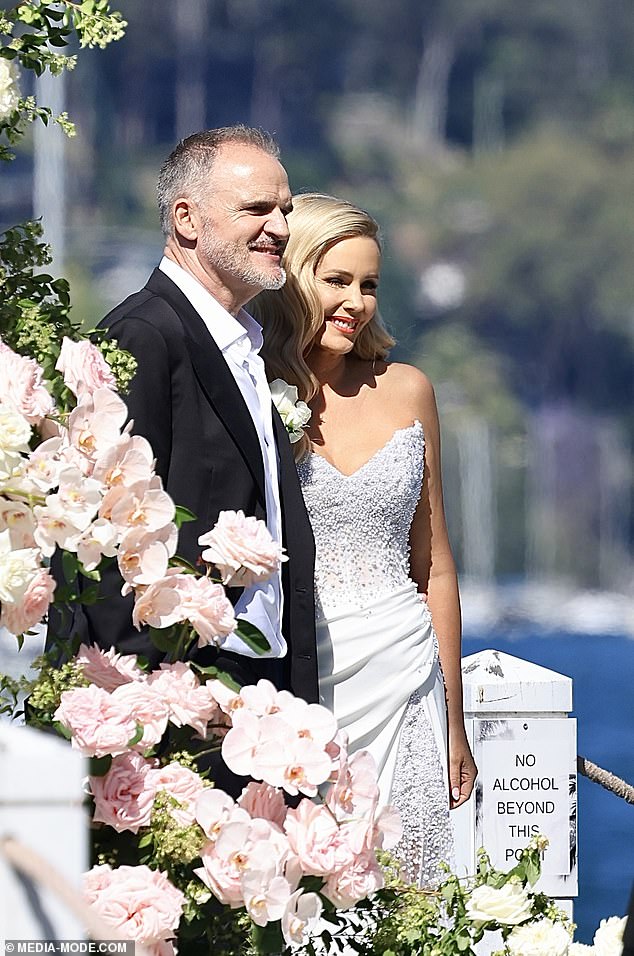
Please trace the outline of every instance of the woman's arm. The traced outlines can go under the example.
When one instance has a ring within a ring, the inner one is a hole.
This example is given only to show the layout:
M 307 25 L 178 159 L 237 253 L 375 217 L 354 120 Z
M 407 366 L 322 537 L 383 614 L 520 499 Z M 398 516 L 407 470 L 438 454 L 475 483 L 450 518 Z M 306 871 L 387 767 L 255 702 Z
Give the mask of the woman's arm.
M 433 388 L 428 378 L 412 367 L 404 376 L 414 417 L 422 422 L 425 438 L 425 467 L 420 499 L 415 513 L 410 535 L 411 559 L 411 574 L 421 593 L 426 594 L 439 644 L 440 659 L 446 688 L 449 746 L 450 805 L 455 808 L 465 802 L 471 794 L 477 771 L 464 730 L 461 666 L 461 614 L 456 570 L 446 527 L 442 490 L 439 419 Z

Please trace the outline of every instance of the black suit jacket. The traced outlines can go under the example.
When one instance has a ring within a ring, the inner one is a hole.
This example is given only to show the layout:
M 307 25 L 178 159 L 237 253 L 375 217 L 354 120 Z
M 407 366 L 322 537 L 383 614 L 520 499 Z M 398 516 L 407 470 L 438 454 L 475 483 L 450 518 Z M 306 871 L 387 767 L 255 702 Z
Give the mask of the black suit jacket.
M 190 509 L 198 520 L 182 525 L 177 552 L 195 564 L 202 550 L 196 539 L 215 524 L 220 510 L 239 510 L 262 519 L 266 517 L 263 462 L 256 430 L 233 375 L 199 315 L 179 288 L 157 268 L 144 289 L 125 300 L 100 323 L 119 344 L 135 356 L 139 365 L 126 400 L 134 432 L 148 438 L 156 457 L 156 469 L 173 501 Z M 244 684 L 265 676 L 309 701 L 318 701 L 313 594 L 314 543 L 297 476 L 290 443 L 275 409 L 273 415 L 280 465 L 280 490 L 284 543 L 290 559 L 281 566 L 284 601 L 283 630 L 289 649 L 286 659 L 276 660 L 246 658 L 209 647 L 193 652 L 198 663 L 222 665 Z M 144 654 L 155 667 L 164 656 L 153 647 L 146 633 L 136 631 L 131 623 L 132 599 L 120 596 L 121 580 L 114 566 L 105 573 L 100 592 L 104 597 L 93 607 L 76 607 L 72 630 L 86 641 L 105 647 L 115 646 L 120 652 Z

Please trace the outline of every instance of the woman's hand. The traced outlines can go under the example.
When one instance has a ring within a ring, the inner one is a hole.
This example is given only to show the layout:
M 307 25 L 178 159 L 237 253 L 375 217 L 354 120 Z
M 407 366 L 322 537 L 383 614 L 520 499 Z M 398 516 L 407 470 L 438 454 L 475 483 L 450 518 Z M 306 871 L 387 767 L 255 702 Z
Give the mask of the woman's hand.
M 450 808 L 454 809 L 466 802 L 471 795 L 477 775 L 477 768 L 464 732 L 455 734 L 454 738 L 449 730 L 449 768 L 450 790 Z

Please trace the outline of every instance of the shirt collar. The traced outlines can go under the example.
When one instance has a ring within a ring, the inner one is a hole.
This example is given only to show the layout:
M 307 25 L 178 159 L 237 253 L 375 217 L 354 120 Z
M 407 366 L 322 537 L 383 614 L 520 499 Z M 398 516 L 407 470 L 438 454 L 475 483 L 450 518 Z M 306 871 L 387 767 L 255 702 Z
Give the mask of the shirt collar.
M 247 352 L 251 350 L 259 352 L 263 343 L 262 327 L 244 308 L 240 310 L 236 317 L 232 316 L 204 286 L 192 275 L 168 257 L 163 256 L 158 268 L 167 275 L 178 287 L 201 317 L 221 351 L 226 352 L 236 343 L 241 343 L 243 351 L 248 342 Z

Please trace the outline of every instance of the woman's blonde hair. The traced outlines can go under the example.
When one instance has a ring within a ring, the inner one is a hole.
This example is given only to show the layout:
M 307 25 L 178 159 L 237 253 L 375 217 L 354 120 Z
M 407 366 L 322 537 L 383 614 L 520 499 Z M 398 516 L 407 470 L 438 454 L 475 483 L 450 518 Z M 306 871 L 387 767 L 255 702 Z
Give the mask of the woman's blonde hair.
M 290 236 L 284 255 L 284 265 L 287 275 L 286 282 L 280 291 L 263 291 L 248 306 L 265 329 L 265 340 L 262 353 L 270 380 L 280 378 L 297 387 L 300 399 L 309 403 L 320 387 L 305 359 L 323 327 L 323 310 L 314 273 L 325 253 L 340 240 L 357 237 L 374 238 L 380 251 L 381 245 L 378 224 L 369 214 L 350 203 L 325 194 L 309 193 L 293 197 L 293 210 L 288 217 Z M 364 360 L 385 359 L 395 342 L 386 329 L 377 310 L 371 321 L 363 328 L 354 344 L 353 354 Z M 310 443 L 305 434 L 294 446 L 296 457 L 301 457 Z

